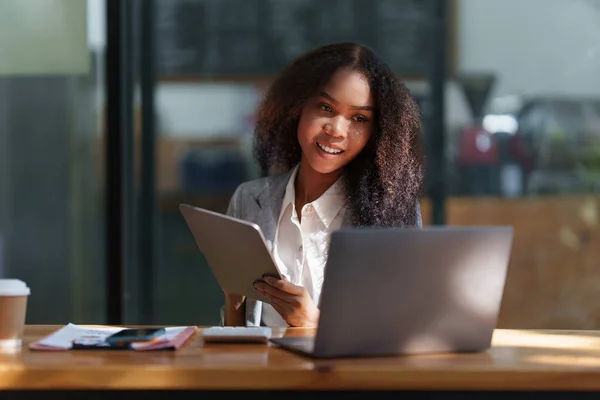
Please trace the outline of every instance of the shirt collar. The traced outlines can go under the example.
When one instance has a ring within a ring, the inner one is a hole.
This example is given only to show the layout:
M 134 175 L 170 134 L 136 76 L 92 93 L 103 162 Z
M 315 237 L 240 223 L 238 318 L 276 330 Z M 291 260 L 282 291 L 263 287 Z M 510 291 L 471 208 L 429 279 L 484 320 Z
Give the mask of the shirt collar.
M 291 174 L 286 187 L 284 196 L 282 204 L 282 214 L 290 203 L 295 209 L 295 181 L 299 165 L 295 166 Z
M 346 197 L 342 189 L 341 179 L 338 179 L 334 184 L 317 199 L 311 203 L 310 203 L 325 226 L 328 228 L 333 221 L 345 205 L 346 203 Z M 287 184 L 282 204 L 282 213 L 291 204 L 294 210 L 295 208 L 295 181 L 299 165 L 296 165 Z

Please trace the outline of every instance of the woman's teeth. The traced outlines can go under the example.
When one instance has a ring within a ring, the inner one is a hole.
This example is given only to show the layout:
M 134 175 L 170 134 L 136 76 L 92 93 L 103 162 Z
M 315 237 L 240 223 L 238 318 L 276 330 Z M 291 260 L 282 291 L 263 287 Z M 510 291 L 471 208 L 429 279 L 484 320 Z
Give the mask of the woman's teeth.
M 332 154 L 338 154 L 342 152 L 342 150 L 341 150 L 330 148 L 321 144 L 317 142 L 317 146 L 322 150 L 327 153 Z

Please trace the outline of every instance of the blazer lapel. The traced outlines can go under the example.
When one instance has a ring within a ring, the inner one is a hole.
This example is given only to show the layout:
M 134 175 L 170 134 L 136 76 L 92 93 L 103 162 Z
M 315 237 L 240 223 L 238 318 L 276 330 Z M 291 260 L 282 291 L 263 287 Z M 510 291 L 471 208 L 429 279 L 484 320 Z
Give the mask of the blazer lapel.
M 258 208 L 254 222 L 260 226 L 270 251 L 273 251 L 273 244 L 280 212 L 281 212 L 281 205 L 287 184 L 293 170 L 286 173 L 265 179 L 265 187 L 256 194 L 254 200 Z M 261 324 L 262 312 L 262 302 L 251 299 L 247 299 L 246 304 L 246 324 L 249 326 L 258 326 Z
M 265 180 L 266 186 L 255 198 L 257 204 L 260 210 L 257 216 L 256 223 L 260 226 L 267 241 L 272 245 L 275 235 L 277 224 L 281 210 L 281 205 L 287 184 L 291 175 L 292 171 L 271 177 Z

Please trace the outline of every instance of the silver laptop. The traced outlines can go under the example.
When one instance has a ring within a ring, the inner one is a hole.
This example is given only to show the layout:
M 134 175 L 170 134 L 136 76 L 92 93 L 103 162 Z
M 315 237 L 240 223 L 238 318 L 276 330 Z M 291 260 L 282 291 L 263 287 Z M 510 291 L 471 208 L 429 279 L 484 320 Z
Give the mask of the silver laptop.
M 340 230 L 332 234 L 321 297 L 319 326 L 315 337 L 292 337 L 272 338 L 272 342 L 286 349 L 319 358 L 400 355 L 485 351 L 490 347 L 500 308 L 513 239 L 513 228 L 503 227 L 439 227 L 420 229 L 401 229 L 367 228 Z

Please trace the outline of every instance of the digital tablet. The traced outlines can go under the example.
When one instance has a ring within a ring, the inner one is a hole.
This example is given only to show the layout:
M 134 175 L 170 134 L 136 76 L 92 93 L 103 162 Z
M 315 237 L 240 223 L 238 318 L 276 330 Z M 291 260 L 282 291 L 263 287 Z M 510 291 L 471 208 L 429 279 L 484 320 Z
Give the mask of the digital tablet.
M 260 294 L 253 286 L 254 281 L 265 275 L 269 275 L 281 279 L 281 275 L 272 256 L 260 227 L 256 224 L 204 209 L 195 207 L 182 203 L 179 208 L 200 250 L 204 255 L 214 275 L 222 289 L 228 292 L 246 296 L 263 302 L 270 303 L 269 298 Z

